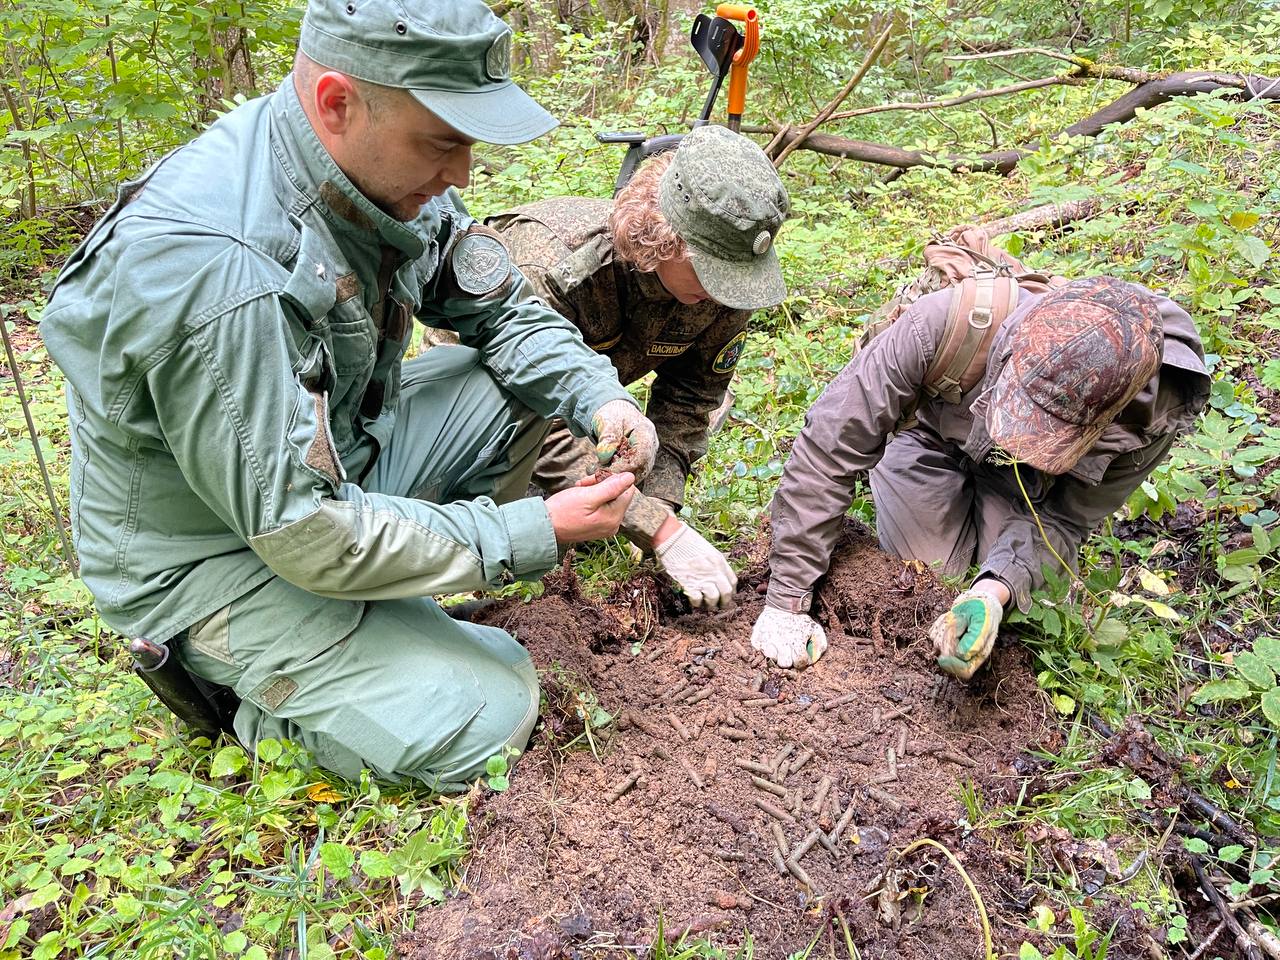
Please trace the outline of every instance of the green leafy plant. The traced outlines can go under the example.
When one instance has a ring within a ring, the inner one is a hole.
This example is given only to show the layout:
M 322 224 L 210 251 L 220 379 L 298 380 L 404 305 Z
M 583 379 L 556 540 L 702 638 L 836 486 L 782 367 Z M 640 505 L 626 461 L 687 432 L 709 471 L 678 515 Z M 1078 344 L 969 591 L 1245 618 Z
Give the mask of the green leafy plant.
M 1264 716 L 1275 730 L 1280 730 L 1280 638 L 1265 635 L 1254 642 L 1251 650 L 1234 654 L 1229 663 L 1232 675 L 1205 683 L 1191 696 L 1192 703 L 1199 705 L 1239 701 L 1257 704 Z
M 1072 923 L 1072 947 L 1064 944 L 1058 946 L 1049 954 L 1042 953 L 1040 949 L 1027 941 L 1022 944 L 1019 951 L 1019 960 L 1105 960 L 1108 954 L 1115 929 L 1114 923 L 1106 934 L 1102 934 L 1091 926 L 1085 913 L 1080 909 L 1072 907 L 1069 912 Z
M 492 791 L 499 792 L 506 791 L 510 786 L 508 775 L 511 763 L 521 755 L 521 750 L 508 745 L 503 747 L 502 752 L 486 759 L 487 784 Z

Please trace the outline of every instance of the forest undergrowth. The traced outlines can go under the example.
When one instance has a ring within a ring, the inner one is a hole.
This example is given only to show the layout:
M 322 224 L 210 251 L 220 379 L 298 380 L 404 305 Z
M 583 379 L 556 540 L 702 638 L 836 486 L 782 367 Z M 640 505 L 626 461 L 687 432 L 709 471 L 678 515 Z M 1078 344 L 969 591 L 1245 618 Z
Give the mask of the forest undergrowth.
M 1127 89 L 1114 81 L 1093 81 L 986 100 L 973 109 L 915 111 L 846 121 L 841 134 L 945 155 L 1033 141 L 1038 147 L 1008 175 L 918 167 L 885 184 L 882 169 L 800 150 L 783 167 L 794 210 L 777 243 L 791 292 L 778 308 L 757 316 L 733 386 L 737 402 L 691 485 L 685 519 L 726 547 L 755 536 L 804 413 L 846 361 L 865 317 L 918 269 L 931 233 L 1048 204 L 1095 198 L 1100 212 L 1069 226 L 1003 234 L 999 243 L 1032 266 L 1072 277 L 1104 272 L 1166 291 L 1192 313 L 1203 338 L 1215 384 L 1200 425 L 1085 547 L 1079 576 L 1058 570 L 1006 637 L 1028 649 L 1041 709 L 1056 733 L 1028 749 L 1018 791 L 988 795 L 971 781 L 953 799 L 955 828 L 1012 857 L 1034 901 L 1002 914 L 1022 957 L 1103 958 L 1111 948 L 1107 918 L 1116 903 L 1133 912 L 1144 955 L 1185 958 L 1213 936 L 1202 957 L 1241 955 L 1197 890 L 1196 869 L 1275 936 L 1280 844 L 1280 358 L 1280 167 L 1280 112 L 1261 98 L 1216 93 L 1177 98 L 1093 139 L 1055 134 Z M 6 359 L 0 357 L 0 794 L 0 960 L 89 956 L 385 958 L 415 925 L 415 909 L 445 900 L 467 868 L 470 810 L 521 777 L 520 763 L 495 756 L 487 778 L 465 797 L 323 775 L 291 744 L 266 741 L 254 752 L 189 736 L 130 672 L 121 639 L 101 623 L 65 560 Z M 9 115 L 0 165 L 0 306 L 64 518 L 70 454 L 61 381 L 35 331 L 56 268 L 101 209 L 111 184 L 197 131 L 235 98 L 270 89 L 285 72 L 293 21 L 265 1 L 207 17 L 178 2 L 158 21 L 133 3 L 112 14 L 41 0 L 23 14 L 6 7 Z M 480 149 L 467 206 L 480 216 L 555 193 L 608 196 L 621 155 L 592 136 L 607 129 L 679 129 L 702 102 L 705 76 L 673 28 L 658 66 L 636 53 L 637 19 L 613 23 L 597 6 L 563 23 L 530 2 L 521 24 L 530 90 L 567 121 L 555 134 L 522 148 Z M 1280 15 L 1246 5 L 1202 7 L 1162 0 L 1148 6 L 1098 5 L 1083 43 L 1055 5 L 1032 5 L 1011 16 L 981 5 L 961 24 L 923 7 L 897 11 L 909 27 L 847 105 L 950 96 L 1037 74 L 1037 56 L 945 65 L 948 50 L 1012 48 L 1022 33 L 1108 61 L 1157 70 L 1204 69 L 1280 77 Z M 803 123 L 857 67 L 864 42 L 891 11 L 811 1 L 760 6 L 767 33 L 747 115 Z M 750 914 L 742 929 L 660 936 L 632 950 L 655 957 L 752 956 Z M 577 551 L 575 569 L 589 595 L 648 572 L 618 540 Z M 271 19 L 253 38 L 253 87 L 217 65 L 217 37 Z M 859 946 L 815 913 L 807 955 L 856 958 Z M 577 689 L 580 721 L 607 741 L 623 706 Z M 1115 752 L 1125 730 L 1165 758 L 1148 770 Z M 863 490 L 851 515 L 872 524 L 875 505 Z M 559 749 L 595 751 L 586 735 Z M 1199 799 L 1171 801 L 1170 783 Z M 1174 830 L 1179 806 L 1193 829 Z M 509 592 L 536 599 L 536 585 Z

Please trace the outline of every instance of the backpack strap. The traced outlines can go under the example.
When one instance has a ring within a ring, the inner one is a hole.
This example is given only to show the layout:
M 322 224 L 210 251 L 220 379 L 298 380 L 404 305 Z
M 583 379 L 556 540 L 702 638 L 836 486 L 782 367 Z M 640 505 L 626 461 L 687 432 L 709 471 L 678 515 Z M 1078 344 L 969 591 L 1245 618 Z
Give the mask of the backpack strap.
M 968 277 L 954 287 L 948 311 L 944 333 L 938 350 L 925 375 L 923 389 L 930 397 L 940 397 L 946 402 L 959 403 L 963 394 L 980 380 L 986 367 L 990 346 L 1000 327 L 1016 306 L 1018 299 L 1018 282 L 1009 272 L 979 263 Z

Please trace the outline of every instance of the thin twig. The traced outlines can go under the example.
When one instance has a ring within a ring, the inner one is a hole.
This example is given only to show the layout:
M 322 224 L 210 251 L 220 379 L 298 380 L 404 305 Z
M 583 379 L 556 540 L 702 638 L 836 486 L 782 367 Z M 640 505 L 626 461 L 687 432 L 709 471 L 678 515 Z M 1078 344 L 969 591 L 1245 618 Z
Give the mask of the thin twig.
M 943 60 L 951 62 L 966 62 L 1007 58 L 1025 55 L 1039 55 L 1087 67 L 1093 62 L 1077 56 L 1046 48 L 1032 47 L 1025 47 L 1005 50 L 943 56 Z
M 1199 960 L 1212 946 L 1217 940 L 1226 927 L 1226 921 L 1219 921 L 1218 925 L 1211 932 L 1208 936 L 1186 960 Z
M 802 128 L 793 140 L 784 147 L 774 160 L 774 167 L 779 168 L 786 158 L 800 146 L 808 136 L 831 116 L 860 82 L 881 54 L 896 27 L 896 20 L 892 20 L 878 38 L 855 73 L 836 96 L 820 111 L 816 117 Z
M 39 471 L 41 475 L 61 542 L 63 553 L 69 571 L 74 574 L 77 570 L 74 553 L 69 542 L 63 521 L 62 513 L 53 489 L 51 478 L 40 447 L 38 432 L 24 390 L 18 365 L 8 333 L 7 323 L 0 314 L 0 334 L 19 402 L 23 412 Z
M 837 112 L 827 119 L 834 121 L 893 111 L 922 111 L 955 107 L 979 100 L 1003 96 L 1056 85 L 1077 85 L 1081 79 L 1078 75 L 1068 73 L 995 88 L 975 91 L 970 93 L 940 100 L 889 103 Z
M 1235 937 L 1236 944 L 1248 960 L 1262 960 L 1262 952 L 1255 939 L 1247 933 L 1207 874 L 1200 857 L 1192 855 L 1190 861 L 1200 887 L 1213 905 Z

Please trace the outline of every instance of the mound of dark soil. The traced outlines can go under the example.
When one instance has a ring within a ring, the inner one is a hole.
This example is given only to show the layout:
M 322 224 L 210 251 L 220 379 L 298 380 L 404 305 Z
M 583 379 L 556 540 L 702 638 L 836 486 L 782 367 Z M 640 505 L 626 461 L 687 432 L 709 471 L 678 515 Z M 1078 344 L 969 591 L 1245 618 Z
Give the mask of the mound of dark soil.
M 1000 790 L 1016 755 L 1041 734 L 1047 719 L 1024 653 L 1016 645 L 998 648 L 993 667 L 968 687 L 938 675 L 925 633 L 951 595 L 930 573 L 881 554 L 865 531 L 852 526 L 815 604 L 832 644 L 818 664 L 804 671 L 777 669 L 749 647 L 750 630 L 762 605 L 765 541 L 753 544 L 734 611 L 718 615 L 679 614 L 679 601 L 648 575 L 629 581 L 604 602 L 584 600 L 570 571 L 549 578 L 546 596 L 532 604 L 508 603 L 487 610 L 481 619 L 511 631 L 529 648 L 544 677 L 547 700 L 543 726 L 504 794 L 477 798 L 472 821 L 474 845 L 459 893 L 445 905 L 423 911 L 402 953 L 416 959 L 606 957 L 651 943 L 660 917 L 667 936 L 713 931 L 719 942 L 740 943 L 749 929 L 759 958 L 782 958 L 820 936 L 843 940 L 845 927 L 865 958 L 979 957 L 984 954 L 976 907 L 958 874 L 937 851 L 926 846 L 900 858 L 897 853 L 918 837 L 934 838 L 956 853 L 980 888 L 988 910 L 1015 920 L 996 927 L 997 945 L 1016 951 L 1027 907 L 1019 873 L 962 826 L 965 782 L 987 797 Z M 604 729 L 583 730 L 597 704 L 618 719 Z

